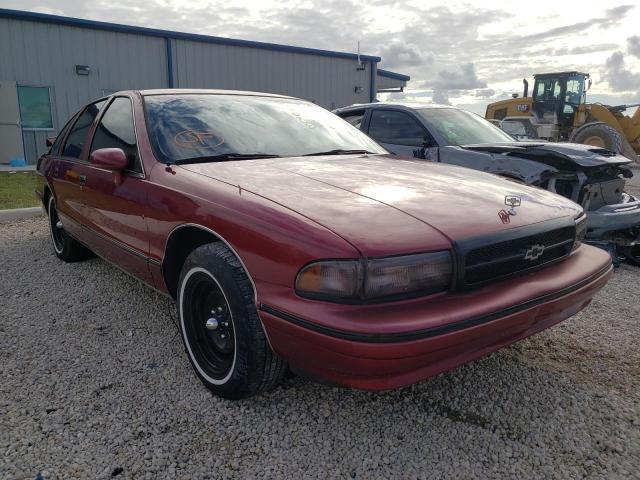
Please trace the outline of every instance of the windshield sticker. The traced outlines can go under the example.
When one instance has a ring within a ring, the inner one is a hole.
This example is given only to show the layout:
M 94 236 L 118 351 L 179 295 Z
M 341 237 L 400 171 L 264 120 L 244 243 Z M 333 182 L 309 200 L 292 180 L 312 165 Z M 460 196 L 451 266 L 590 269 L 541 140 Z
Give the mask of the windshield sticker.
M 223 144 L 225 139 L 220 138 L 218 135 L 211 131 L 204 130 L 204 131 L 185 130 L 178 133 L 174 136 L 174 143 L 182 147 L 195 148 L 203 146 L 215 148 Z

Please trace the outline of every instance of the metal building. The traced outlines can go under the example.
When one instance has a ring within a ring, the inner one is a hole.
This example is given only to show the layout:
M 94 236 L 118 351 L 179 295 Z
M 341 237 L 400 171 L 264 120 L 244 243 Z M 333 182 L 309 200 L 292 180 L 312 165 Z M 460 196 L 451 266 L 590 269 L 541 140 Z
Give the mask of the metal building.
M 0 146 L 0 163 L 7 163 L 12 159 L 26 158 L 27 163 L 34 163 L 46 147 L 46 138 L 55 135 L 73 113 L 90 100 L 121 90 L 157 88 L 214 88 L 259 91 L 285 94 L 310 100 L 328 109 L 375 100 L 379 77 L 377 70 L 379 57 L 152 29 L 13 10 L 0 9 Z
M 410 78 L 409 76 L 381 69 L 377 69 L 377 80 L 376 84 L 377 88 L 377 92 L 402 92 Z

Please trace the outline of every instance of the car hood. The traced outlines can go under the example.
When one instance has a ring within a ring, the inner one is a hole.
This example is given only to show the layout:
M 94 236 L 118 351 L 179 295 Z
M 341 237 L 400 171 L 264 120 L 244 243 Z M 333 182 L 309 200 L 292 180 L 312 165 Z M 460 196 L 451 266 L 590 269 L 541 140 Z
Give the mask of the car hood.
M 632 163 L 630 159 L 611 151 L 601 148 L 588 145 L 569 143 L 533 142 L 511 142 L 503 143 L 468 145 L 460 146 L 465 149 L 493 154 L 513 156 L 534 160 L 554 167 L 560 170 L 566 170 L 573 171 L 591 167 L 620 166 Z
M 239 187 L 239 192 L 248 191 L 284 206 L 328 228 L 351 243 L 365 255 L 378 256 L 450 247 L 450 242 L 562 217 L 575 216 L 580 213 L 581 207 L 555 194 L 509 181 L 496 176 L 465 168 L 423 161 L 401 160 L 391 156 L 351 156 L 304 157 L 249 160 L 218 163 L 183 165 L 184 169 Z M 523 203 L 505 225 L 498 213 L 505 208 L 506 195 L 518 195 Z

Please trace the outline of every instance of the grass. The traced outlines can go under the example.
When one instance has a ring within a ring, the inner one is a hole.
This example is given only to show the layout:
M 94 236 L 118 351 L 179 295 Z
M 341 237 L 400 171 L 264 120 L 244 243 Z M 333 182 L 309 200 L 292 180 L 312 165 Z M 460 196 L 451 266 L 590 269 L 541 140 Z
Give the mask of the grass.
M 5 209 L 35 207 L 40 204 L 34 190 L 36 185 L 36 173 L 32 171 L 20 172 L 0 172 L 0 210 Z

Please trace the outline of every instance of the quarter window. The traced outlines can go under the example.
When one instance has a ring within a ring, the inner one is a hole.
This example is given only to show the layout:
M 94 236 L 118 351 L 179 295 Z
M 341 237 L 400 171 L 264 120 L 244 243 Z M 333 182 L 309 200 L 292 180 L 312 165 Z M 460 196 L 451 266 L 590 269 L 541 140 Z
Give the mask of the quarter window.
M 50 92 L 49 87 L 40 87 L 18 86 L 17 88 L 21 123 L 22 129 L 53 129 L 53 121 L 51 109 Z
M 379 142 L 399 145 L 416 146 L 422 146 L 425 141 L 425 132 L 418 122 L 409 115 L 403 112 L 387 110 L 374 110 L 372 114 L 369 129 L 369 135 Z
M 116 97 L 109 106 L 103 116 L 96 130 L 91 148 L 91 152 L 103 148 L 118 148 L 123 150 L 128 160 L 127 170 L 139 173 L 143 172 L 142 171 L 138 154 L 133 119 L 133 111 L 131 102 L 128 98 L 122 97 Z
M 107 101 L 104 100 L 88 105 L 78 118 L 67 138 L 63 152 L 63 156 L 73 158 L 79 158 L 87 141 L 87 138 L 90 128 L 99 112 L 106 102 Z

